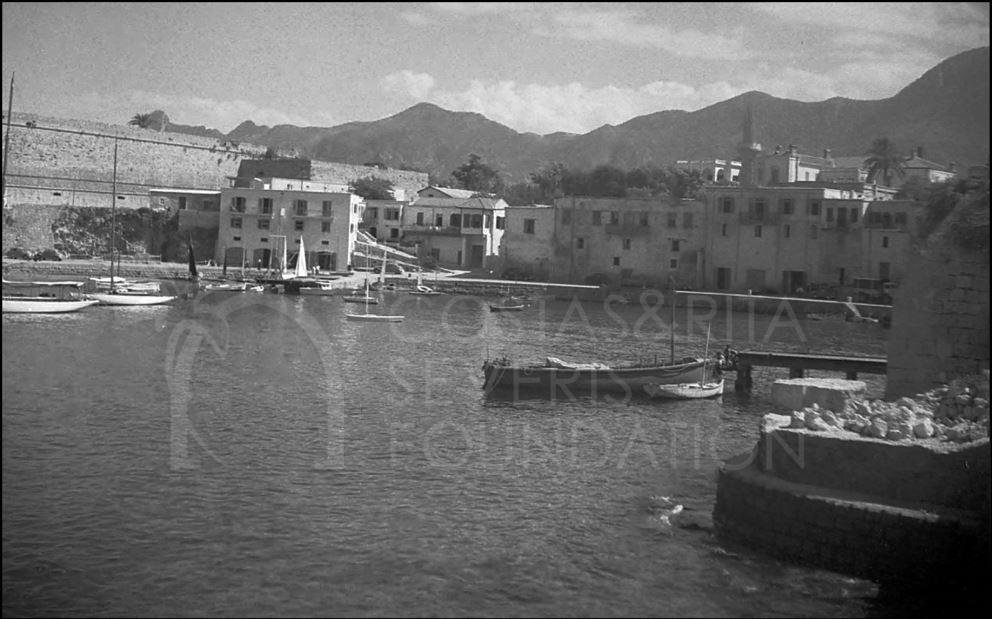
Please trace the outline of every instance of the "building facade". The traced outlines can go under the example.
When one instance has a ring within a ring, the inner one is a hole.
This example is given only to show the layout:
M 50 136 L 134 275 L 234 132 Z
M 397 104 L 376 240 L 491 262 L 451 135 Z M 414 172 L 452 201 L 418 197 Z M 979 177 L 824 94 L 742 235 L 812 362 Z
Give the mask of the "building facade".
M 228 265 L 280 270 L 295 264 L 301 240 L 307 252 L 307 264 L 328 271 L 343 270 L 348 267 L 354 246 L 362 205 L 362 198 L 346 192 L 286 189 L 267 178 L 245 187 L 233 187 L 221 191 L 218 239 L 215 260 Z M 283 262 L 283 251 L 289 260 Z
M 438 265 L 471 269 L 488 267 L 499 253 L 504 230 L 507 205 L 502 199 L 476 197 L 467 199 L 446 197 L 442 198 L 421 197 L 404 209 L 402 242 L 405 247 L 415 246 L 419 258 L 432 258 Z

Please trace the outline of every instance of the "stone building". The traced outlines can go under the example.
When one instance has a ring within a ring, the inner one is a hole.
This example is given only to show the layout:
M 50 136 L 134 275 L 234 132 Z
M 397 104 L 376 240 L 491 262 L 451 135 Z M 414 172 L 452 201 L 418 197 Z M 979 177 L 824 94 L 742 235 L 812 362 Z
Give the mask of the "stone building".
M 217 248 L 214 259 L 219 263 L 267 268 L 283 269 L 294 263 L 302 239 L 307 252 L 307 264 L 331 271 L 345 269 L 354 250 L 357 228 L 361 215 L 362 199 L 350 193 L 330 190 L 320 184 L 284 183 L 285 179 L 257 179 L 245 187 L 232 187 L 221 191 Z M 289 261 L 283 264 L 283 251 Z
M 405 247 L 416 245 L 418 257 L 432 257 L 439 265 L 472 269 L 488 266 L 499 253 L 504 230 L 507 205 L 502 199 L 475 197 L 466 198 L 438 197 L 421 197 L 404 208 L 402 243 Z

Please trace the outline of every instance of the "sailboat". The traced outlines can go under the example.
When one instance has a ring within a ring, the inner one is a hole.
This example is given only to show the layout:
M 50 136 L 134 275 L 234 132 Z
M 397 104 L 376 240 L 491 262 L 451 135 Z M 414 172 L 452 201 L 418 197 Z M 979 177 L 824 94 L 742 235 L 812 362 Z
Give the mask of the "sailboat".
M 443 293 L 424 285 L 422 281 L 422 272 L 418 266 L 417 277 L 417 281 L 415 289 L 411 290 L 409 294 L 424 296 L 437 296 L 443 294 Z
M 722 395 L 724 390 L 724 379 L 721 375 L 718 380 L 707 380 L 707 370 L 710 364 L 708 357 L 708 348 L 710 336 L 710 324 L 708 326 L 701 381 L 694 383 L 662 384 L 656 383 L 648 383 L 644 385 L 644 389 L 650 397 L 673 399 L 703 399 Z
M 118 143 L 115 137 L 114 148 L 114 165 L 112 191 L 111 243 L 110 254 L 110 273 L 109 290 L 105 292 L 96 292 L 88 295 L 90 299 L 98 301 L 100 305 L 133 306 L 161 305 L 175 300 L 177 296 L 167 295 L 154 295 L 149 293 L 158 291 L 157 285 L 153 288 L 146 283 L 143 288 L 131 288 L 126 285 L 122 286 L 115 285 L 121 280 L 114 275 L 114 257 L 116 249 L 117 234 L 116 219 L 116 185 L 118 150 Z
M 344 302 L 355 303 L 363 303 L 367 306 L 370 304 L 378 304 L 379 302 L 378 298 L 370 296 L 368 277 L 366 274 L 365 285 L 365 291 L 363 295 L 354 294 L 342 297 Z M 367 268 L 368 257 L 366 253 L 365 258 L 366 266 Z
M 369 284 L 366 278 L 365 285 L 365 310 L 364 314 L 358 314 L 346 313 L 346 319 L 354 321 L 394 322 L 400 322 L 404 320 L 404 315 L 395 315 L 373 314 L 368 312 L 368 306 L 371 298 L 369 294 Z

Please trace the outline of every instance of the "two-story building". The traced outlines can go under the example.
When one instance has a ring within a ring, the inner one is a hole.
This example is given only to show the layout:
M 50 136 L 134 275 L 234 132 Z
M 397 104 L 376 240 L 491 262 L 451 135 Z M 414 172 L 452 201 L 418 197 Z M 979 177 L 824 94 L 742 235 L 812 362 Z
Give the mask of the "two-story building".
M 493 256 L 498 256 L 503 235 L 507 204 L 502 199 L 478 197 L 462 198 L 440 197 L 420 197 L 404 209 L 402 242 L 406 246 L 415 245 L 420 258 L 432 257 L 439 265 L 472 269 L 486 267 Z
M 218 262 L 234 266 L 245 265 L 253 268 L 282 270 L 294 264 L 302 239 L 307 252 L 307 264 L 331 271 L 345 269 L 354 250 L 357 227 L 361 217 L 362 199 L 356 195 L 334 190 L 340 188 L 291 179 L 254 179 L 245 186 L 222 189 L 218 241 L 215 258 Z M 288 260 L 283 264 L 284 251 Z
M 409 202 L 399 200 L 380 200 L 366 199 L 360 227 L 379 242 L 392 243 L 398 243 L 402 237 L 403 213 Z

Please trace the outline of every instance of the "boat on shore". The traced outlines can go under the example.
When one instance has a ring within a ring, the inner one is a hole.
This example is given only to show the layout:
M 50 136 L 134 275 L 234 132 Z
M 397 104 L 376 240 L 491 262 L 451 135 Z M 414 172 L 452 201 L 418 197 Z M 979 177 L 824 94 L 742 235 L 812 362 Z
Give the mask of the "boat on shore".
M 482 367 L 485 379 L 483 388 L 488 392 L 507 389 L 518 391 L 543 391 L 552 396 L 556 393 L 620 393 L 628 395 L 644 394 L 646 384 L 676 384 L 702 381 L 707 362 L 702 359 L 685 359 L 678 363 L 617 366 L 611 366 L 599 363 L 569 363 L 549 356 L 543 364 L 515 365 L 506 359 L 486 360 Z
M 527 306 L 524 304 L 516 304 L 496 305 L 490 304 L 489 308 L 491 312 L 502 312 L 517 311 L 521 311 Z
M 2 313 L 59 313 L 74 312 L 99 303 L 94 299 L 87 299 L 82 291 L 85 282 L 71 281 L 39 282 L 2 280 Z

